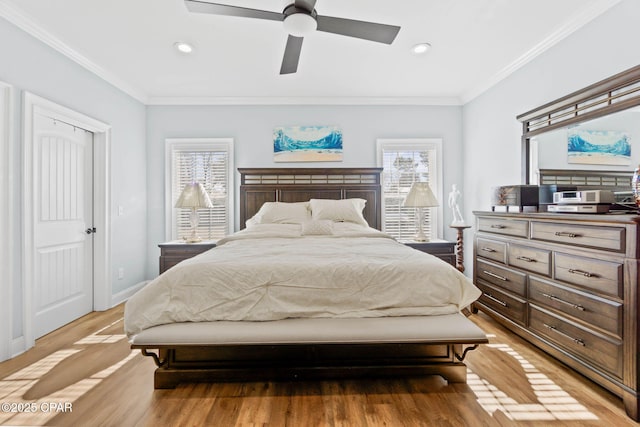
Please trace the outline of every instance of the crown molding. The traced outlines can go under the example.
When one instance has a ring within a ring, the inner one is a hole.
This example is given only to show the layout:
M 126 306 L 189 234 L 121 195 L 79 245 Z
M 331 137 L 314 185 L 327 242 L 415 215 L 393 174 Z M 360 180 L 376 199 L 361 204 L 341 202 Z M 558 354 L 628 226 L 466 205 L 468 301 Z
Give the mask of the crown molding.
M 591 4 L 588 8 L 573 16 L 573 18 L 514 61 L 502 69 L 483 84 L 462 94 L 461 101 L 463 105 L 471 101 L 540 55 L 594 19 L 618 4 L 622 0 L 600 0 Z
M 431 97 L 234 97 L 149 97 L 146 105 L 264 105 L 373 105 L 387 106 L 394 105 L 439 106 L 461 106 L 460 98 L 453 96 Z
M 0 17 L 2 17 L 35 38 L 39 40 L 70 59 L 123 92 L 144 104 L 147 102 L 147 95 L 110 72 L 99 66 L 72 48 L 52 34 L 48 32 L 35 23 L 33 19 L 9 4 L 3 0 L 0 0 Z

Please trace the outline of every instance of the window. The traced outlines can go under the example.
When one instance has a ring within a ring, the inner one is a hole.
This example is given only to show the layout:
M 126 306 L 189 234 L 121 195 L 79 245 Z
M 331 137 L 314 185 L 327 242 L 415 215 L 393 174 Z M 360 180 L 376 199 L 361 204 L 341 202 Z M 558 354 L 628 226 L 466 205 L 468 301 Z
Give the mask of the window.
M 167 235 L 173 240 L 182 239 L 191 235 L 190 213 L 189 209 L 173 208 L 185 185 L 197 181 L 202 184 L 207 192 L 213 204 L 213 209 L 198 209 L 199 221 L 197 232 L 198 236 L 204 240 L 218 240 L 233 231 L 233 196 L 234 192 L 233 177 L 233 140 L 229 138 L 213 138 L 209 139 L 166 139 L 166 150 L 167 180 L 166 187 Z
M 401 139 L 395 140 L 385 139 L 377 141 L 378 166 L 383 168 L 382 177 L 382 201 L 383 231 L 399 240 L 411 240 L 418 230 L 418 217 L 416 208 L 403 207 L 403 203 L 411 187 L 414 182 L 428 182 L 434 194 L 442 207 L 443 199 L 441 172 L 441 139 Z M 425 221 L 423 225 L 425 234 L 432 239 L 436 239 L 442 235 L 441 212 L 441 207 L 435 208 L 425 208 Z

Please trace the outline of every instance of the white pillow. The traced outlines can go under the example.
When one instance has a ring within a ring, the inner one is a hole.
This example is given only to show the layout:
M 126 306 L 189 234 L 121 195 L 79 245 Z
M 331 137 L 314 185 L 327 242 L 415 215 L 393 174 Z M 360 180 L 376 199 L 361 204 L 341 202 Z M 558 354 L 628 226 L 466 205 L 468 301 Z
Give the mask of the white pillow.
M 282 202 L 265 202 L 254 216 L 246 222 L 247 226 L 251 226 L 255 224 L 266 224 L 270 223 L 291 224 L 300 224 L 311 219 L 308 202 L 296 202 L 292 203 Z
M 261 218 L 257 213 L 251 218 L 246 220 L 245 224 L 246 228 L 248 228 L 260 223 Z
M 301 235 L 333 235 L 333 221 L 329 220 L 310 220 L 302 223 L 302 228 Z
M 330 199 L 311 199 L 309 203 L 311 211 L 312 219 L 317 220 L 330 220 L 338 222 L 351 222 L 367 226 L 368 224 L 364 217 L 362 212 L 366 204 L 366 199 L 353 198 L 351 199 L 334 200 Z

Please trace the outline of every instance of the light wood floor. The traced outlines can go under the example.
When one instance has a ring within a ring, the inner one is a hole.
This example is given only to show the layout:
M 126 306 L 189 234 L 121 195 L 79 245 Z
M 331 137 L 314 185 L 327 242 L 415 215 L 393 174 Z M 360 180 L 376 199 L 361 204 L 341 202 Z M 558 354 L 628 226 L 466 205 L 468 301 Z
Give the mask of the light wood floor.
M 489 344 L 469 353 L 466 360 L 469 368 L 469 384 L 448 384 L 439 377 L 351 381 L 227 383 L 217 384 L 184 384 L 173 390 L 153 390 L 153 361 L 130 350 L 122 331 L 123 307 L 119 306 L 107 312 L 93 313 L 38 340 L 34 348 L 22 355 L 0 364 L 0 425 L 127 426 L 446 426 L 611 426 L 637 425 L 625 415 L 621 400 L 508 332 L 483 314 L 473 315 L 472 319 L 491 336 Z M 5 412 L 11 410 L 36 410 L 31 413 Z

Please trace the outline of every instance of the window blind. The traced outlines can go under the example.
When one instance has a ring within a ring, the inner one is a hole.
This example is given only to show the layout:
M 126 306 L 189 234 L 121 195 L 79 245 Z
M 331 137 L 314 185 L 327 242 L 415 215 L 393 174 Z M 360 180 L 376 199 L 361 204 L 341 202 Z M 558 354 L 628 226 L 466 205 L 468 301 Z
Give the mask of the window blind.
M 436 182 L 438 176 L 436 172 L 438 151 L 429 143 L 415 143 L 405 146 L 398 144 L 382 144 L 379 148 L 379 158 L 383 171 L 382 175 L 383 215 L 383 231 L 399 240 L 411 240 L 416 234 L 418 230 L 418 220 L 417 209 L 403 206 L 404 201 L 414 182 L 428 182 L 437 198 L 441 200 Z M 430 208 L 423 208 L 425 213 L 423 228 L 426 235 L 436 239 L 436 209 Z
M 193 182 L 198 182 L 202 184 L 210 197 L 213 207 L 209 209 L 198 209 L 199 221 L 196 234 L 204 240 L 217 240 L 227 235 L 230 229 L 231 215 L 231 195 L 233 190 L 229 188 L 232 181 L 230 177 L 232 169 L 230 163 L 230 148 L 218 144 L 196 148 L 174 146 L 171 152 L 171 189 L 172 225 L 172 239 L 182 239 L 191 235 L 190 209 L 181 209 L 173 207 L 185 186 Z

